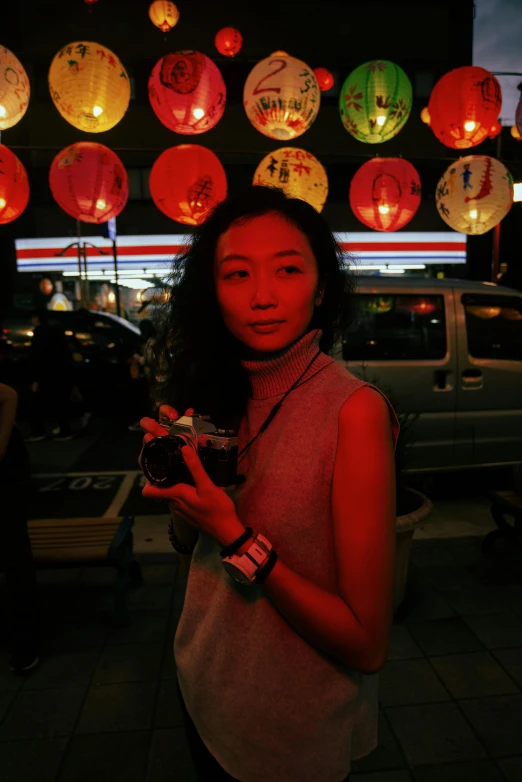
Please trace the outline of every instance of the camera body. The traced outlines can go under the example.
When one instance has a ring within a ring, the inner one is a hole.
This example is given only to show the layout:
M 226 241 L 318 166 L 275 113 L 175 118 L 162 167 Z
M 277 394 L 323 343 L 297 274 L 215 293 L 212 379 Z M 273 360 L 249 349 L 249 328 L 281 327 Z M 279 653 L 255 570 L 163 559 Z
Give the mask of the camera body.
M 159 422 L 166 432 L 164 436 L 154 438 L 144 445 L 142 453 L 142 470 L 150 483 L 163 488 L 170 487 L 178 483 L 185 483 L 194 486 L 194 481 L 181 453 L 181 449 L 186 445 L 194 448 L 207 473 L 215 485 L 225 488 L 237 484 L 238 439 L 235 430 L 219 429 L 210 421 L 210 416 L 193 414 L 193 416 L 183 416 L 171 423 Z

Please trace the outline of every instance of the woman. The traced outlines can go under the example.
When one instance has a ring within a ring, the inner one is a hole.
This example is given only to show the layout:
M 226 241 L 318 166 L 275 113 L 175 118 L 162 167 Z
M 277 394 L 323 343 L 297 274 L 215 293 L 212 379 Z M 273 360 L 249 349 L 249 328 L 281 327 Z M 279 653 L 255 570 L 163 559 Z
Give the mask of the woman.
M 186 254 L 174 263 L 179 283 L 173 286 L 167 313 L 163 355 L 169 354 L 169 371 L 161 393 L 172 407 L 162 405 L 159 417 L 176 419 L 179 411 L 209 415 L 219 429 L 238 425 L 238 472 L 247 477 L 231 496 L 211 481 L 194 449 L 187 445 L 181 452 L 195 485 L 180 483 L 165 489 L 146 484 L 143 496 L 169 500 L 174 522 L 173 546 L 192 554 L 183 611 L 176 632 L 174 652 L 190 750 L 199 780 L 233 779 L 245 782 L 340 782 L 348 779 L 351 759 L 367 754 L 377 745 L 377 672 L 386 660 L 392 617 L 395 529 L 394 448 L 400 427 L 391 405 L 378 389 L 356 378 L 328 354 L 351 317 L 355 282 L 343 269 L 342 254 L 323 218 L 306 202 L 290 199 L 270 188 L 254 187 L 220 204 L 197 232 Z M 237 582 L 225 568 L 225 556 L 239 557 L 246 584 Z M 166 432 L 155 421 L 143 418 L 144 443 Z M 253 536 L 260 533 L 266 542 L 252 550 Z M 275 417 L 264 423 L 277 403 Z

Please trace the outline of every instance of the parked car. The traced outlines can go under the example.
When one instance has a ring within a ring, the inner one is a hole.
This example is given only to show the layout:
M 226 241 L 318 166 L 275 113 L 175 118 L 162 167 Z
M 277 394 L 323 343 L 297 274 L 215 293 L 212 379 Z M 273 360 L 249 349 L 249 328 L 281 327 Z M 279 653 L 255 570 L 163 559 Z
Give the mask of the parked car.
M 356 301 L 356 316 L 333 353 L 356 376 L 374 383 L 389 395 L 398 413 L 411 414 L 411 444 L 405 470 L 410 473 L 519 464 L 522 460 L 522 292 L 487 282 L 450 279 L 359 277 Z
M 61 326 L 69 341 L 76 369 L 77 384 L 90 409 L 101 411 L 118 402 L 125 404 L 131 387 L 130 359 L 138 350 L 141 339 L 140 330 L 125 319 L 109 313 L 81 309 L 74 311 L 55 311 L 48 313 L 52 322 Z M 2 325 L 3 356 L 8 365 L 8 373 L 21 396 L 23 403 L 27 402 L 31 382 L 30 361 L 30 349 L 33 332 L 32 313 L 19 311 L 4 318 Z

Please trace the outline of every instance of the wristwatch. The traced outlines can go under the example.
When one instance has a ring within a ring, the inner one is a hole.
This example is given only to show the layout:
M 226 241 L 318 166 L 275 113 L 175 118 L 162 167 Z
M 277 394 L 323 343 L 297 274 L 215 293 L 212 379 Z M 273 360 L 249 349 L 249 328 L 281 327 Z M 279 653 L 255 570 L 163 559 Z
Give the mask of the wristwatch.
M 224 569 L 238 582 L 244 585 L 252 585 L 261 583 L 271 570 L 277 557 L 271 543 L 262 535 L 258 532 L 255 536 L 248 550 L 242 555 L 233 554 L 223 557 L 222 562 Z M 267 573 L 265 566 L 269 568 Z

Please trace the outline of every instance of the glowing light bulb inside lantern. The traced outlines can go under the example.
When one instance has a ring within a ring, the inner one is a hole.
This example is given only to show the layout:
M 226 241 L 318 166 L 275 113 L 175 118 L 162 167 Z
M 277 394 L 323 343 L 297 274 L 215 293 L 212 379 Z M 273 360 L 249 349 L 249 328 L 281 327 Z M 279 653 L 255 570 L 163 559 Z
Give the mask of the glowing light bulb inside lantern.
M 6 201 L 4 198 L 0 198 L 0 209 L 1 209 L 5 208 L 7 202 Z
M 98 199 L 96 203 L 96 208 L 102 210 L 106 208 L 106 201 L 102 199 Z
M 464 129 L 469 132 L 470 132 L 474 131 L 476 127 L 476 123 L 471 120 L 469 120 L 464 123 Z
M 470 209 L 469 215 L 470 219 L 475 220 L 477 219 L 478 215 L 478 210 L 476 209 L 472 209 L 471 211 Z
M 99 107 L 100 106 L 95 106 L 93 110 L 93 115 L 96 117 L 100 116 L 103 112 L 103 108 Z
M 389 213 L 390 209 L 390 208 L 388 205 L 384 204 L 380 205 L 379 204 L 378 209 L 379 213 L 384 215 Z
M 204 116 L 204 110 L 200 108 L 195 108 L 193 111 L 193 116 L 197 119 L 199 120 L 200 119 Z
M 387 119 L 385 115 L 379 115 L 376 120 L 377 124 L 381 127 L 385 124 L 386 120 Z
M 4 118 L 7 116 L 7 112 L 4 106 L 2 105 L 0 105 L 0 118 Z

